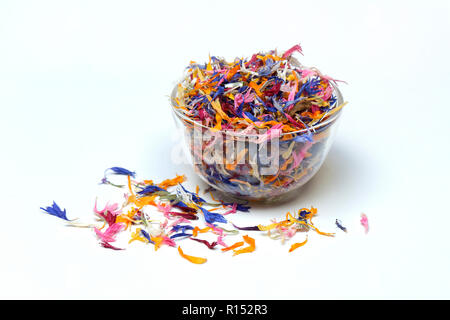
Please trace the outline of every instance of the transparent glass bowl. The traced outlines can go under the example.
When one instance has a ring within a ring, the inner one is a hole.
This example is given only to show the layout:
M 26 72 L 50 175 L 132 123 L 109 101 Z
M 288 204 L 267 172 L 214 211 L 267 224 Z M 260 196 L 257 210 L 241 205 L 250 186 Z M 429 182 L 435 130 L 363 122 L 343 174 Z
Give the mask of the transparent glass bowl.
M 223 130 L 217 131 L 187 117 L 174 106 L 177 90 L 176 85 L 171 94 L 172 110 L 177 127 L 182 133 L 184 137 L 184 146 L 189 161 L 198 175 L 208 184 L 214 188 L 234 198 L 262 202 L 275 202 L 282 201 L 295 196 L 299 188 L 309 181 L 317 172 L 323 163 L 334 139 L 342 109 L 333 114 L 326 120 L 309 128 L 310 140 L 304 138 L 309 133 L 306 129 L 274 136 L 270 139 L 263 138 L 264 134 L 252 132 L 245 133 Z M 338 107 L 343 103 L 343 98 L 338 88 L 333 85 Z

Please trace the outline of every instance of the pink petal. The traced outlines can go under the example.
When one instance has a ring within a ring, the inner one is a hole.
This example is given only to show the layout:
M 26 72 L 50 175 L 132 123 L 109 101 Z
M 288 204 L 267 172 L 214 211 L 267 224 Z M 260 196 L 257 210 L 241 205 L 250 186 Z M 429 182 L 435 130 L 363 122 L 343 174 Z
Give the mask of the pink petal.
M 163 239 L 162 243 L 174 247 L 176 246 L 176 244 L 174 240 L 169 238 L 170 237 L 164 236 L 163 235 Z
M 237 203 L 234 203 L 231 209 L 228 211 L 222 214 L 223 215 L 227 215 L 232 213 L 236 213 L 237 205 Z
M 297 153 L 293 152 L 294 161 L 293 168 L 299 167 L 298 166 L 304 158 L 305 157 L 308 150 L 312 145 L 312 144 L 313 143 L 309 142 Z
M 290 56 L 296 51 L 297 51 L 302 54 L 302 49 L 300 45 L 298 44 L 292 47 L 292 48 L 288 50 L 283 54 L 282 58 L 284 58 L 284 59 Z
M 367 216 L 363 213 L 361 215 L 361 219 L 360 221 L 363 226 L 365 229 L 365 233 L 367 234 L 369 230 L 368 220 Z
M 228 245 L 226 245 L 223 241 L 223 236 L 221 235 L 219 235 L 217 241 L 216 240 L 217 244 L 218 244 L 224 247 L 228 247 Z

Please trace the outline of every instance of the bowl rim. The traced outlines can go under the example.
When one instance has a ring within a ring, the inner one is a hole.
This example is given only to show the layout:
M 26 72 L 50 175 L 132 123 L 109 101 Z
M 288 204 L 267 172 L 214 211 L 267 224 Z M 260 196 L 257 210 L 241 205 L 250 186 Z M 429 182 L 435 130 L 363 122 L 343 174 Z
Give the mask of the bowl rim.
M 310 131 L 314 133 L 316 130 L 333 123 L 339 118 L 342 112 L 343 108 L 342 108 L 336 112 L 324 121 L 309 127 L 295 131 L 282 133 L 281 132 L 280 137 L 293 134 L 296 135 L 306 133 Z M 186 116 L 174 106 L 175 104 L 174 102 L 176 97 L 178 85 L 182 84 L 180 80 L 174 87 L 170 96 L 170 102 L 172 111 L 175 115 L 183 120 L 194 124 L 206 129 L 210 130 L 213 128 L 204 125 L 201 123 Z M 258 137 L 262 134 L 243 134 L 239 132 L 226 130 L 216 130 L 217 133 L 223 133 L 223 134 L 241 137 Z M 333 93 L 335 93 L 337 98 L 337 108 L 344 103 L 343 97 L 336 83 L 331 81 L 329 82 L 333 87 Z

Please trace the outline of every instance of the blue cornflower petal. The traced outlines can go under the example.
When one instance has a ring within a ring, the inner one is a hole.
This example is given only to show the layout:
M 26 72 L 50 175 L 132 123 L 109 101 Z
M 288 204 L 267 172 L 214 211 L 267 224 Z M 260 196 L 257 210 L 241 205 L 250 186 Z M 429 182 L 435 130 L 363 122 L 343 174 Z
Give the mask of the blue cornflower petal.
M 258 76 L 266 76 L 270 74 L 271 72 L 271 66 L 266 66 L 262 67 L 258 73 Z
M 192 234 L 188 234 L 183 232 L 179 233 L 178 233 L 171 236 L 169 237 L 172 239 L 180 237 L 188 236 L 188 237 L 192 236 Z
M 212 224 L 215 222 L 227 223 L 227 221 L 222 215 L 217 213 L 211 212 L 199 206 L 199 207 L 202 211 L 204 215 L 206 222 Z
M 242 93 L 249 87 L 247 86 L 243 85 L 245 86 L 243 86 L 238 89 L 238 93 Z
M 252 207 L 241 204 L 237 204 L 236 210 L 238 211 L 245 212 L 249 212 L 249 209 Z
M 241 117 L 243 117 L 242 113 L 243 111 L 244 106 L 244 102 L 242 102 L 238 107 L 236 111 L 237 114 Z
M 306 218 L 306 215 L 310 213 L 309 212 L 305 210 L 301 210 L 299 213 L 299 216 L 303 218 Z
M 218 96 L 223 94 L 224 90 L 224 88 L 220 86 L 216 92 L 215 93 L 212 99 L 213 100 L 215 100 L 217 97 Z
M 141 229 L 140 231 L 141 235 L 147 239 L 150 243 L 154 244 L 154 241 L 151 240 L 150 236 L 145 230 Z
M 329 101 L 330 107 L 334 107 L 332 106 L 336 103 L 337 99 L 334 95 L 332 95 Z
M 313 137 L 311 132 L 300 135 L 298 135 L 294 138 L 293 139 L 294 141 L 299 142 L 305 143 L 308 142 L 313 142 Z
M 258 119 L 250 113 L 246 111 L 244 111 L 244 114 L 251 120 L 255 122 L 259 121 L 259 119 Z
M 306 93 L 310 96 L 314 95 L 315 94 L 320 91 L 317 87 L 320 83 L 320 78 L 313 78 L 315 79 L 310 79 L 303 85 L 302 89 L 304 89 Z
M 47 213 L 49 214 L 65 220 L 70 221 L 67 217 L 66 214 L 66 209 L 62 210 L 60 208 L 55 202 L 56 201 L 53 201 L 53 205 L 45 208 L 39 208 L 41 209 Z
M 166 190 L 155 185 L 148 185 L 140 191 L 136 192 L 140 195 L 146 194 L 153 193 L 157 191 L 166 191 Z
M 134 178 L 136 173 L 134 172 L 132 172 L 124 168 L 118 167 L 112 167 L 107 169 L 108 170 L 112 170 L 114 174 L 123 175 L 128 175 Z
M 295 104 L 305 99 L 305 97 L 301 97 L 294 99 L 295 100 L 285 102 L 283 108 L 283 110 L 287 108 L 289 106 L 293 104 Z
M 341 223 L 338 219 L 336 219 L 336 223 L 337 227 L 344 231 L 345 232 L 347 232 L 347 230 Z
M 173 226 L 171 231 L 176 232 L 177 232 L 181 230 L 183 233 L 187 230 L 192 230 L 195 228 L 190 225 L 176 225 L 174 226 Z

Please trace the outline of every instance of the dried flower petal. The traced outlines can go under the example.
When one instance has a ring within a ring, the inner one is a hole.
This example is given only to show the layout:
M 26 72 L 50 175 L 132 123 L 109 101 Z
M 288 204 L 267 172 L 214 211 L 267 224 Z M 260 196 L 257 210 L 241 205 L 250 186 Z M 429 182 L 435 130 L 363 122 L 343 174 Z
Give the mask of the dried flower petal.
M 238 255 L 244 253 L 249 253 L 254 251 L 255 249 L 255 240 L 247 235 L 244 235 L 243 238 L 246 243 L 250 245 L 249 246 L 238 250 L 234 250 L 234 252 L 233 256 Z
M 105 172 L 106 174 L 106 171 L 110 170 L 114 173 L 112 174 L 123 175 L 127 175 L 132 177 L 135 178 L 135 172 L 132 172 L 124 168 L 120 167 L 110 167 L 112 168 L 108 168 Z
M 107 248 L 115 250 L 124 250 L 123 248 L 119 248 L 114 246 L 107 242 L 103 241 L 102 240 L 101 245 L 105 248 Z
M 204 244 L 210 249 L 212 249 L 218 244 L 217 242 L 213 242 L 211 243 L 205 240 L 194 238 L 191 237 L 190 239 Z
M 347 229 L 343 226 L 342 226 L 341 222 L 337 219 L 336 218 L 336 222 L 335 222 L 338 228 L 344 231 L 345 232 L 347 232 Z
M 230 246 L 226 247 L 222 249 L 220 249 L 224 252 L 231 250 L 232 250 L 239 247 L 244 245 L 244 242 L 240 241 L 242 242 L 237 242 Z
M 116 240 L 115 238 L 117 234 L 125 228 L 125 225 L 124 225 L 120 223 L 114 223 L 106 229 L 106 231 L 102 233 L 98 228 L 94 228 L 94 230 L 97 235 L 102 241 L 107 242 L 113 242 Z
M 289 252 L 291 252 L 300 247 L 306 244 L 308 240 L 307 236 L 306 238 L 303 242 L 299 243 L 295 243 L 291 245 L 293 246 L 291 246 Z
M 360 221 L 363 226 L 365 229 L 365 233 L 367 234 L 369 230 L 368 220 L 367 216 L 363 213 L 361 215 L 361 219 Z
M 67 217 L 66 214 L 66 209 L 62 210 L 60 208 L 54 201 L 52 205 L 45 208 L 39 208 L 41 209 L 47 213 L 49 214 L 65 220 L 70 221 Z
M 179 254 L 184 258 L 192 263 L 197 264 L 202 264 L 206 262 L 208 260 L 205 258 L 191 256 L 184 254 L 180 246 L 179 245 L 178 250 Z

